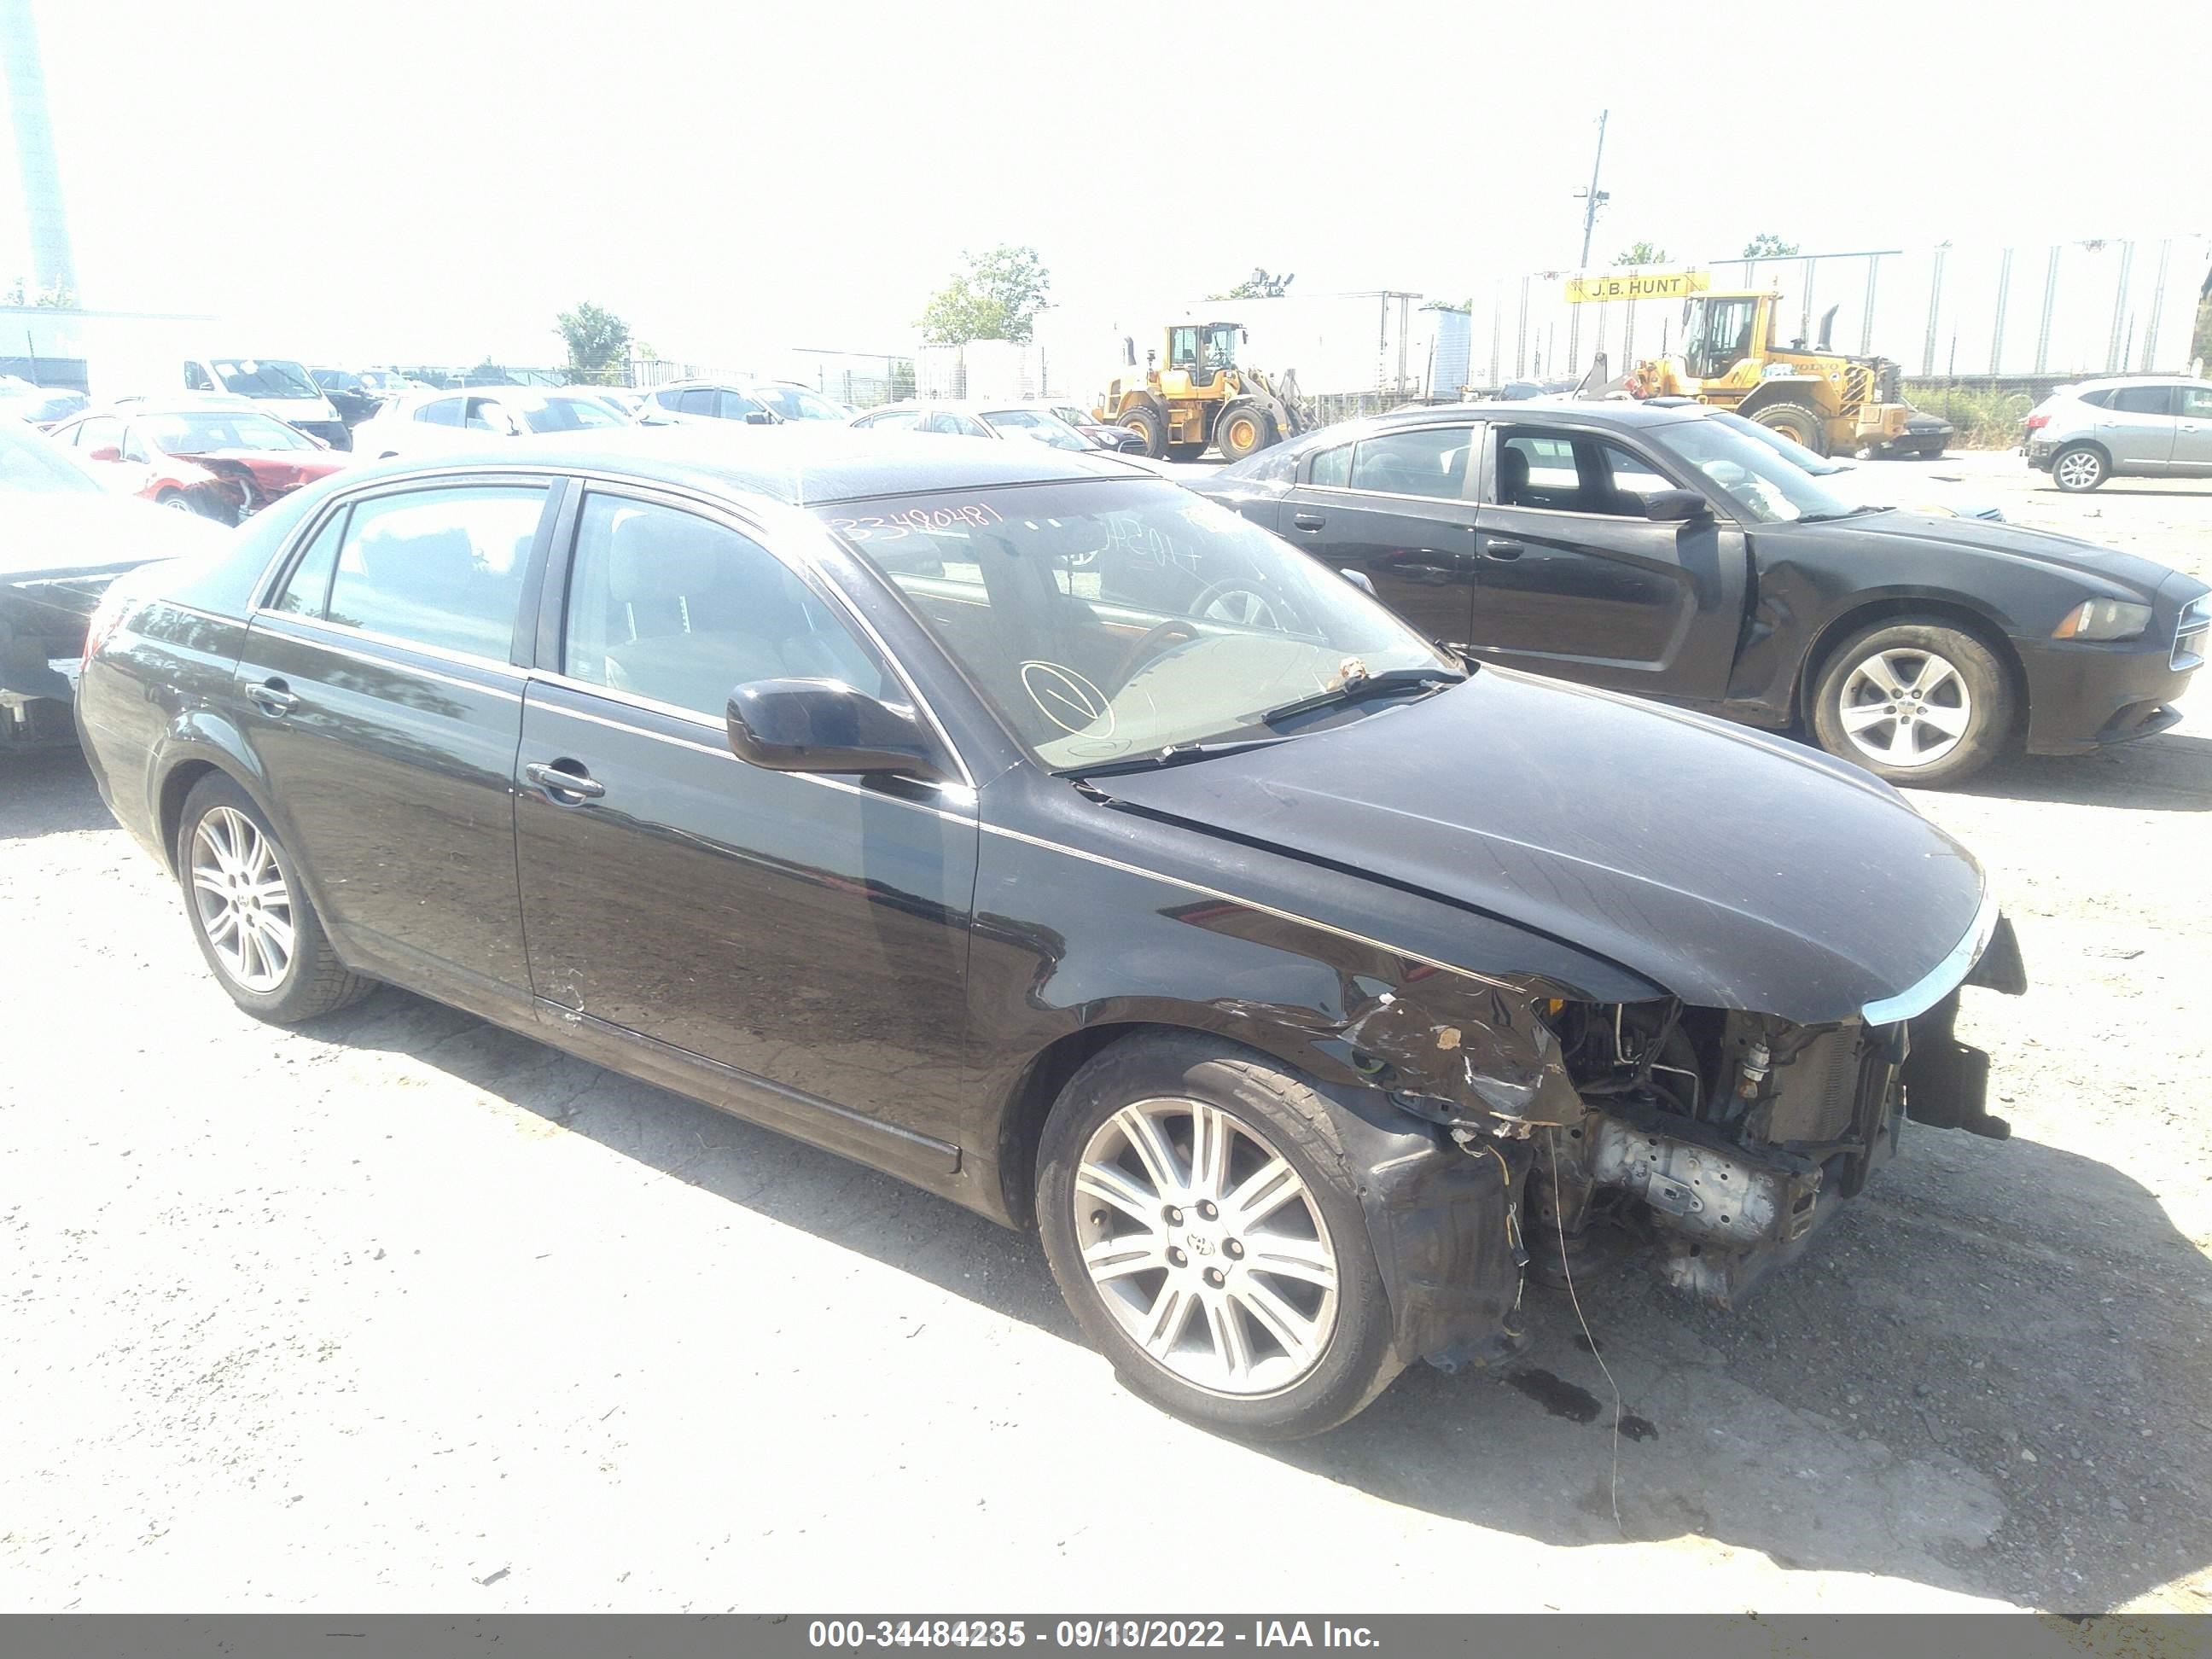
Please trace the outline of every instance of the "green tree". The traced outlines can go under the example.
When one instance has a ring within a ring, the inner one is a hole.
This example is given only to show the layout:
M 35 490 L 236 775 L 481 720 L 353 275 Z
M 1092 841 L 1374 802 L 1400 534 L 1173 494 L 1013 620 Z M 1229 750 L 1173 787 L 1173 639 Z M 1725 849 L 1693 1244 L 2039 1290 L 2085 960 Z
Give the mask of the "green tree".
M 1745 246 L 1742 257 L 1750 259 L 1796 256 L 1801 252 L 1800 245 L 1784 240 L 1772 233 L 1759 233 Z
M 1638 240 L 1620 252 L 1613 262 L 1616 266 L 1641 266 L 1663 264 L 1669 257 L 1668 252 L 1647 240 Z
M 1036 317 L 1048 303 L 1049 276 L 1033 247 L 1001 245 L 977 256 L 963 250 L 964 267 L 930 299 L 916 325 L 930 343 L 962 344 L 978 339 L 999 339 L 1025 344 L 1032 338 Z
M 1284 297 L 1289 287 L 1295 280 L 1295 273 L 1271 274 L 1264 267 L 1255 266 L 1250 276 L 1228 291 L 1207 295 L 1208 301 L 1233 301 Z
M 566 342 L 568 356 L 567 371 L 572 380 L 585 383 L 602 383 L 609 380 L 624 359 L 631 337 L 629 328 L 619 317 L 587 300 L 556 317 L 557 330 Z

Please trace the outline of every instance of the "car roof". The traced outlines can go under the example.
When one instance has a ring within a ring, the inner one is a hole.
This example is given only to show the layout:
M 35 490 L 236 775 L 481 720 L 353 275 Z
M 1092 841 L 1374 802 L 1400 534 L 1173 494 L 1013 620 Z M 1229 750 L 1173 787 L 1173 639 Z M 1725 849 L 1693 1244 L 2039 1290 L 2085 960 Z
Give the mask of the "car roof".
M 1055 450 L 1040 444 L 966 441 L 936 434 L 871 434 L 824 422 L 792 422 L 767 428 L 717 422 L 700 425 L 596 429 L 550 441 L 515 440 L 487 446 L 477 458 L 497 466 L 596 471 L 719 493 L 744 492 L 799 507 L 904 494 L 937 494 L 1012 485 L 1140 477 L 1164 483 L 1154 474 L 1120 464 L 1104 453 Z M 412 471 L 450 471 L 469 458 L 452 453 L 349 469 L 350 479 L 386 478 Z
M 2126 374 L 2100 376 L 2070 383 L 2075 391 L 2130 386 L 2203 386 L 2212 383 L 2203 379 L 2185 374 Z

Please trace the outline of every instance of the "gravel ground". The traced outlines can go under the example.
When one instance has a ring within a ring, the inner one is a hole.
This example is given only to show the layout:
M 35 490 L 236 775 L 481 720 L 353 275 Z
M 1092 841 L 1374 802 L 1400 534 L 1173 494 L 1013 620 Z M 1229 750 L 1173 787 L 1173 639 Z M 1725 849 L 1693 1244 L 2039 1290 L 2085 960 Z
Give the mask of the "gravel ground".
M 1125 1395 L 1076 1338 L 1031 1243 L 871 1173 L 392 989 L 308 1030 L 276 1031 L 236 1013 L 201 969 L 171 888 L 109 820 L 74 755 L 0 763 L 0 953 L 9 1012 L 0 1080 L 0 1610 L 994 1608 L 1841 1608 L 1988 1605 L 2212 1610 L 2212 1140 L 2211 976 L 2212 690 L 2176 731 L 2114 754 L 2008 764 L 1961 793 L 1917 799 L 1988 862 L 2016 922 L 2034 988 L 2021 1000 L 1972 994 L 1961 1035 L 1991 1049 L 2008 1143 L 1922 1130 L 1802 1261 L 1734 1316 L 1682 1305 L 1635 1273 L 1585 1286 L 1583 1305 L 1636 1431 L 1615 1443 L 1611 1385 L 1562 1299 L 1538 1298 L 1539 1345 L 1512 1385 L 1417 1369 L 1346 1431 L 1288 1451 L 1243 1448 L 1160 1418 Z M 1966 478 L 2012 514 L 2212 573 L 2212 488 L 2126 483 L 2081 500 L 2033 486 L 2010 456 L 1913 465 Z

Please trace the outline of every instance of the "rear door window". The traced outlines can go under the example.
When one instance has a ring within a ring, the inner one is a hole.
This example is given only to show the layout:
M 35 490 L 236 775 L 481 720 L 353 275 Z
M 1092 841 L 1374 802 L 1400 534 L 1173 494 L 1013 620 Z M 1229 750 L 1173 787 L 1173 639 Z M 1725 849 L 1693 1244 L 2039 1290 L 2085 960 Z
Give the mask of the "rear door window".
M 349 514 L 343 508 L 331 517 L 297 562 L 270 608 L 288 614 L 321 617 L 325 615 L 331 578 Z
M 2118 412 L 2154 416 L 2171 416 L 2174 411 L 2176 388 L 2170 386 L 2123 386 L 2115 391 L 2111 406 Z
M 458 428 L 462 422 L 462 411 L 465 399 L 453 398 L 432 401 L 419 407 L 413 416 L 416 422 Z
M 324 616 L 332 623 L 434 648 L 501 662 L 508 660 L 529 556 L 547 496 L 542 485 L 473 485 L 397 493 L 355 502 L 339 546 Z
M 1310 483 L 1318 487 L 1343 488 L 1349 484 L 1353 446 L 1347 444 L 1322 451 L 1313 457 L 1308 476 Z
M 676 406 L 684 413 L 712 417 L 718 416 L 720 395 L 714 388 L 691 388 L 683 392 Z
M 1353 489 L 1455 500 L 1462 495 L 1474 432 L 1470 427 L 1421 427 L 1364 439 L 1354 446 L 1349 485 Z

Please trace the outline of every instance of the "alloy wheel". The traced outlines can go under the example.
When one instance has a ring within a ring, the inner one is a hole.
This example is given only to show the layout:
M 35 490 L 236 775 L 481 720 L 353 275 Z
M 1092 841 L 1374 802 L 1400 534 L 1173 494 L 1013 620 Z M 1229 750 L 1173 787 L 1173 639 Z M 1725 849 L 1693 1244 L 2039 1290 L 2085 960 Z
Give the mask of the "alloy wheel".
M 229 806 L 216 806 L 203 816 L 193 831 L 191 849 L 191 890 L 202 930 L 226 975 L 244 989 L 258 993 L 273 993 L 283 984 L 292 962 L 295 944 L 292 899 L 271 840 L 246 815 Z
M 2063 488 L 2085 490 L 2098 483 L 2103 466 L 2094 453 L 2087 450 L 2075 450 L 2061 457 L 2057 465 L 2057 478 Z
M 1974 711 L 1972 696 L 1957 666 L 1944 658 L 1929 651 L 1900 647 L 1880 651 L 1859 663 L 1844 683 L 1840 694 L 1839 723 L 1852 744 L 1871 759 L 1893 769 L 1931 765 L 1950 753 L 1970 732 Z
M 1245 1398 L 1279 1393 L 1308 1376 L 1328 1352 L 1338 1312 L 1340 1266 L 1320 1206 L 1294 1168 L 1265 1135 L 1220 1109 L 1188 1098 L 1152 1098 L 1127 1104 L 1103 1121 L 1085 1146 L 1074 1182 L 1076 1235 L 1091 1285 L 1129 1340 L 1161 1367 L 1191 1385 L 1223 1396 Z
M 1216 591 L 1203 605 L 1200 613 L 1206 619 L 1228 623 L 1248 628 L 1285 631 L 1284 623 L 1268 598 L 1253 589 L 1230 586 Z

